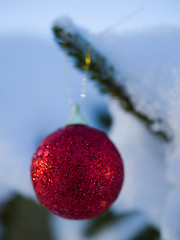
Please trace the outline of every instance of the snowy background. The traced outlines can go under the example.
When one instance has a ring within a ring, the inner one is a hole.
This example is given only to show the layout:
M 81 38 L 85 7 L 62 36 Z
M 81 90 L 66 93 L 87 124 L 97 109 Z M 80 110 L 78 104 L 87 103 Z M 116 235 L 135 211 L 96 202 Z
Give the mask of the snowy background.
M 112 208 L 116 211 L 139 209 L 143 214 L 137 222 L 136 232 L 144 222 L 149 222 L 160 228 L 163 240 L 180 240 L 180 130 L 179 126 L 180 118 L 180 33 L 179 1 L 162 0 L 149 2 L 144 0 L 134 1 L 97 1 L 86 2 L 81 0 L 64 2 L 54 0 L 50 2 L 34 1 L 26 2 L 20 1 L 0 1 L 0 79 L 1 83 L 0 98 L 0 157 L 1 161 L 0 176 L 0 201 L 5 201 L 14 192 L 19 192 L 26 196 L 34 198 L 29 173 L 30 160 L 39 141 L 45 136 L 59 127 L 64 125 L 71 111 L 68 101 L 67 86 L 67 76 L 72 80 L 73 97 L 75 101 L 79 101 L 82 74 L 75 68 L 71 59 L 65 57 L 64 53 L 55 43 L 51 28 L 54 20 L 62 16 L 70 17 L 75 26 L 85 29 L 93 46 L 101 52 L 116 69 L 118 78 L 123 75 L 124 85 L 131 96 L 138 110 L 154 118 L 162 118 L 164 125 L 152 126 L 156 128 L 164 129 L 171 133 L 173 137 L 170 142 L 166 142 L 149 132 L 145 126 L 130 114 L 121 109 L 119 103 L 107 96 L 100 93 L 94 83 L 88 80 L 87 91 L 87 98 L 82 109 L 82 113 L 91 126 L 101 128 L 96 115 L 99 110 L 110 112 L 113 119 L 113 123 L 109 135 L 116 145 L 123 156 L 125 167 L 125 184 L 119 198 Z M 52 217 L 52 225 L 58 239 L 60 235 L 64 239 L 84 239 L 81 233 L 86 222 L 82 221 L 74 222 Z M 119 239 L 126 240 L 128 225 L 125 224 L 120 233 L 118 224 L 117 224 L 110 229 L 98 235 L 95 239 Z M 136 230 L 131 229 L 131 234 Z

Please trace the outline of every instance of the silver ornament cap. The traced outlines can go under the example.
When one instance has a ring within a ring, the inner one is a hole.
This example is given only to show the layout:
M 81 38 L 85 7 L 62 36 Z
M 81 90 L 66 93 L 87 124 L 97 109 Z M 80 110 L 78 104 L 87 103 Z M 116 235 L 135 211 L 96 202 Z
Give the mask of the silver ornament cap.
M 79 124 L 83 125 L 87 125 L 87 123 L 84 119 L 80 113 L 80 109 L 79 105 L 73 105 L 72 109 L 72 113 L 67 122 L 66 125 L 79 125 Z

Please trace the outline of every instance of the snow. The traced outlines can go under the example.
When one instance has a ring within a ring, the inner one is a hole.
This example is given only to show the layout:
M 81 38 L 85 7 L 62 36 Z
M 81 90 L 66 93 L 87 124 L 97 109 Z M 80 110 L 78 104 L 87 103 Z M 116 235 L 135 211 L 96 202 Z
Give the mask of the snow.
M 175 240 L 179 240 L 180 238 L 180 230 L 179 226 L 180 220 L 180 186 L 178 186 L 173 189 L 170 192 L 167 198 L 167 201 L 166 206 L 164 210 L 162 224 L 162 228 L 163 238 L 164 240 L 168 240 L 172 239 Z
M 114 34 L 100 35 L 94 38 L 94 44 L 99 51 L 106 56 L 111 64 L 115 67 L 117 74 L 117 78 L 119 79 L 120 83 L 124 85 L 135 104 L 136 109 L 140 112 L 144 113 L 152 119 L 162 119 L 163 123 L 156 127 L 156 130 L 164 130 L 171 136 L 172 125 L 169 122 L 169 98 L 166 96 L 170 91 L 174 98 L 174 80 L 174 71 L 179 70 L 180 61 L 179 56 L 180 52 L 180 48 L 178 43 L 180 39 L 180 29 L 176 27 L 170 27 L 162 26 L 160 27 L 152 28 L 139 32 L 128 32 L 120 34 Z
M 145 126 L 129 113 L 125 112 L 121 109 L 118 109 L 120 104 L 114 101 L 111 104 L 111 111 L 114 118 L 114 122 L 110 136 L 118 148 L 124 160 L 125 172 L 125 180 L 123 189 L 118 201 L 115 204 L 116 209 L 123 204 L 123 207 L 128 210 L 138 209 L 148 215 L 152 223 L 158 225 L 162 215 L 165 203 L 165 201 L 169 188 L 169 183 L 166 177 L 166 162 L 164 161 L 166 144 L 160 139 L 159 139 L 148 132 Z
M 114 121 L 110 136 L 118 147 L 124 159 L 126 177 L 123 190 L 119 200 L 119 205 L 122 203 L 124 207 L 128 209 L 133 208 L 139 209 L 148 215 L 151 221 L 160 227 L 163 238 L 167 240 L 176 239 L 180 239 L 179 223 L 180 221 L 179 200 L 180 196 L 179 188 L 180 180 L 180 150 L 179 146 L 180 138 L 180 130 L 179 126 L 180 118 L 180 112 L 179 108 L 180 102 L 180 61 L 179 57 L 180 53 L 180 28 L 163 26 L 152 29 L 147 29 L 141 32 L 134 32 L 117 35 L 99 36 L 94 38 L 94 44 L 107 58 L 115 67 L 120 83 L 124 85 L 132 99 L 138 111 L 146 114 L 151 119 L 162 119 L 163 124 L 158 124 L 154 130 L 163 130 L 173 137 L 169 143 L 163 143 L 159 138 L 155 137 L 138 121 L 128 113 L 122 111 L 117 103 L 111 101 L 109 105 L 111 110 Z M 123 82 L 121 82 L 121 76 L 123 76 Z
M 126 32 L 119 34 L 110 33 L 95 35 L 89 34 L 89 38 L 92 44 L 114 65 L 119 82 L 123 76 L 123 83 L 138 110 L 146 114 L 153 119 L 163 119 L 163 124 L 154 125 L 154 131 L 162 129 L 174 137 L 171 142 L 166 142 L 154 135 L 139 121 L 135 117 L 121 109 L 116 100 L 111 100 L 107 97 L 100 94 L 93 83 L 88 82 L 88 96 L 82 109 L 84 115 L 90 125 L 97 127 L 94 114 L 99 107 L 106 107 L 107 101 L 113 118 L 113 126 L 109 135 L 118 148 L 124 160 L 125 170 L 125 180 L 122 192 L 112 208 L 116 211 L 139 209 L 147 217 L 149 222 L 158 226 L 161 231 L 164 240 L 180 240 L 179 226 L 180 218 L 180 173 L 180 130 L 179 126 L 180 118 L 180 57 L 180 29 L 176 27 L 159 26 L 161 27 L 147 29 L 143 31 Z M 13 37 L 0 37 L 1 92 L 0 97 L 1 124 L 0 149 L 1 166 L 0 171 L 0 185 L 1 189 L 0 196 L 1 201 L 7 198 L 11 192 L 16 191 L 31 197 L 34 195 L 30 181 L 29 170 L 30 159 L 39 141 L 48 134 L 58 128 L 64 126 L 70 112 L 70 108 L 68 104 L 66 70 L 72 80 L 73 98 L 75 102 L 79 101 L 79 96 L 82 73 L 75 69 L 72 60 L 67 64 L 62 51 L 49 39 L 39 37 L 35 38 L 14 35 Z M 78 239 L 84 224 L 80 222 L 71 222 L 54 217 L 53 221 L 62 226 L 65 238 L 74 236 Z M 112 239 L 118 239 L 119 226 L 117 224 L 112 231 L 98 235 L 97 239 Z M 73 27 L 69 21 L 67 26 L 73 31 Z M 85 30 L 79 30 L 82 34 Z M 66 19 L 63 24 L 67 24 Z M 69 227 L 72 231 L 68 232 Z

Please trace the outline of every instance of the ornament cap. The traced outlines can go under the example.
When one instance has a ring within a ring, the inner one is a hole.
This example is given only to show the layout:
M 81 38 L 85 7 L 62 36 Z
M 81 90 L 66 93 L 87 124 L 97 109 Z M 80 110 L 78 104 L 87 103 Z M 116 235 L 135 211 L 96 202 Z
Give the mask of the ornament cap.
M 67 125 L 79 125 L 77 124 L 87 125 L 87 123 L 81 115 L 80 113 L 80 109 L 79 105 L 73 105 L 72 110 L 72 114 L 68 120 L 66 124 Z

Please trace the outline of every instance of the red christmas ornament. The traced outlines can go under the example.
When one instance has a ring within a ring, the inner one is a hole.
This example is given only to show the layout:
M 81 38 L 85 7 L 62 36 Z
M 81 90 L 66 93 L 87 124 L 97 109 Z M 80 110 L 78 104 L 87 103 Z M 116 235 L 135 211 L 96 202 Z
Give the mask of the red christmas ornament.
M 67 125 L 64 129 L 60 129 L 45 138 L 38 147 L 33 157 L 31 167 L 31 175 L 33 184 L 38 200 L 48 209 L 55 214 L 62 217 L 70 219 L 88 219 L 101 214 L 108 209 L 118 196 L 123 182 L 123 165 L 122 160 L 117 150 L 113 144 L 103 132 L 85 125 Z

